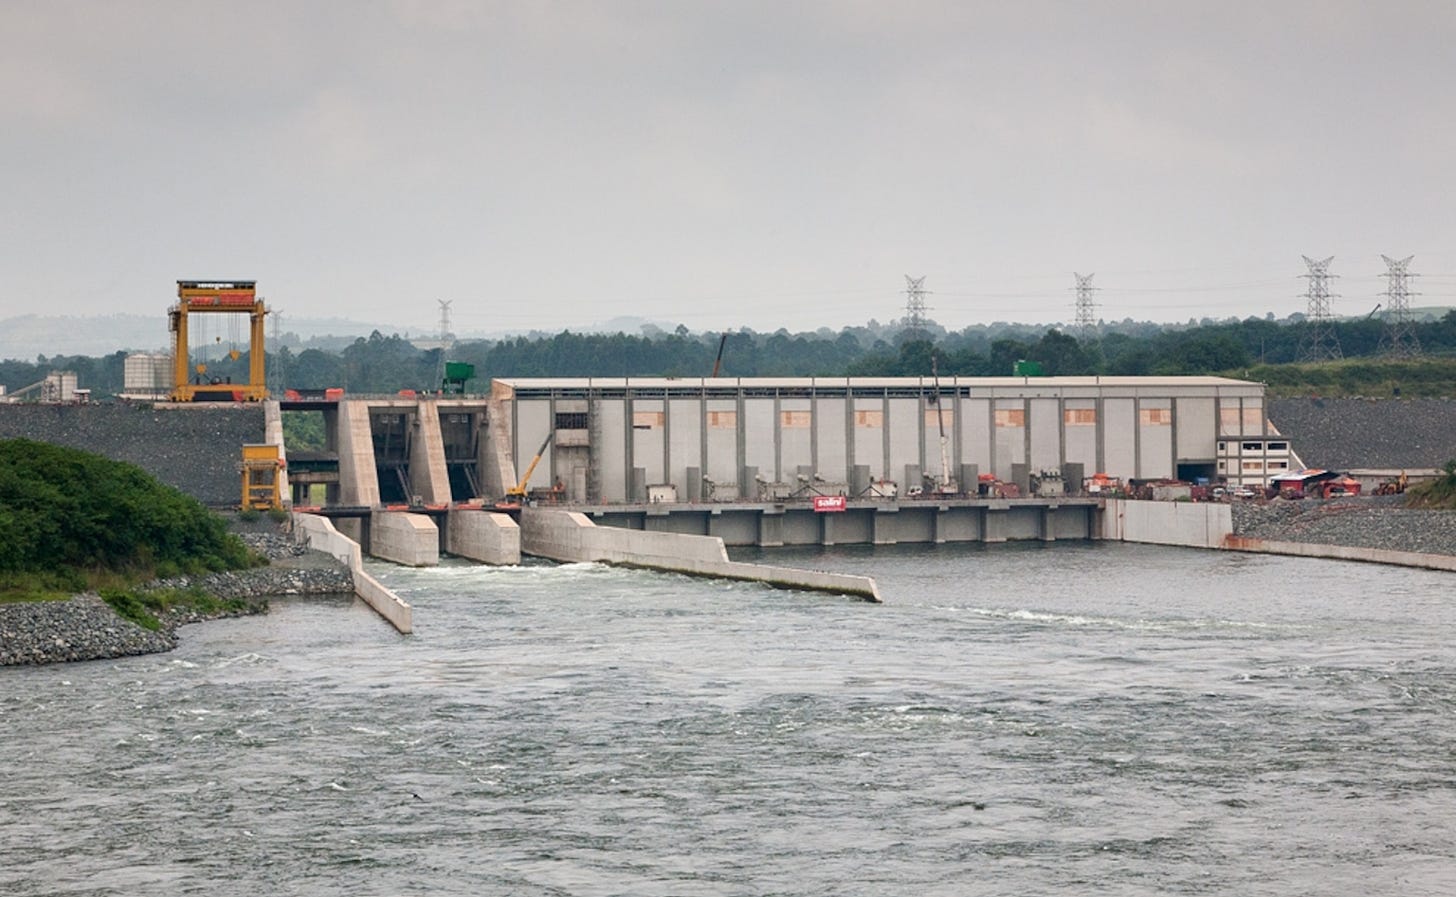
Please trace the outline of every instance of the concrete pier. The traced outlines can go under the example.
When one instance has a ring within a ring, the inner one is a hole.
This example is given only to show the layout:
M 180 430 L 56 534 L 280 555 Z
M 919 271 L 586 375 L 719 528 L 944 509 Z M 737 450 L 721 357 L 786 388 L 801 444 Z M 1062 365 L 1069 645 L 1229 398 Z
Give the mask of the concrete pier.
M 327 518 L 305 513 L 293 513 L 292 520 L 295 540 L 331 555 L 344 564 L 350 571 L 356 594 L 400 632 L 406 634 L 412 632 L 412 608 L 362 568 L 362 553 L 359 544 L 338 531 Z
M 525 508 L 521 515 L 521 545 L 524 553 L 566 562 L 602 562 L 719 578 L 755 581 L 778 587 L 847 594 L 878 603 L 881 599 L 874 579 L 867 577 L 730 561 L 722 538 L 669 532 L 654 532 L 597 526 L 580 512 Z
M 437 526 L 428 516 L 400 511 L 376 510 L 370 518 L 369 553 L 376 557 L 408 566 L 433 566 L 439 563 L 440 538 Z
M 521 533 L 519 525 L 508 515 L 479 509 L 457 507 L 449 510 L 446 522 L 446 551 L 451 554 L 493 565 L 517 565 L 521 559 Z

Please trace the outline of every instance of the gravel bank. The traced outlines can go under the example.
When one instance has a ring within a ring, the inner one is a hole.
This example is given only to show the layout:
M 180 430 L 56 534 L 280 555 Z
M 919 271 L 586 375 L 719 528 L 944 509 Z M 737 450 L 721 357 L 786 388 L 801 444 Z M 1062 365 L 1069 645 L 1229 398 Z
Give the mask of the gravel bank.
M 1234 532 L 1238 535 L 1269 540 L 1358 547 L 1449 555 L 1456 555 L 1456 511 L 1406 509 L 1401 496 L 1373 496 L 1368 497 L 1322 500 L 1282 500 L 1237 502 L 1232 507 Z
M 1271 398 L 1268 402 L 1269 419 L 1290 441 L 1302 460 L 1311 467 L 1345 470 L 1352 468 L 1387 468 L 1400 469 L 1437 468 L 1456 452 L 1456 399 Z
M 181 625 L 217 618 L 179 610 L 162 618 L 163 628 L 154 633 L 118 616 L 96 595 L 80 595 L 69 600 L 0 605 L 0 666 L 101 659 L 168 651 L 177 645 L 177 630 Z M 268 596 L 353 592 L 353 585 L 348 571 L 327 555 L 294 546 L 284 536 L 249 535 L 246 540 L 274 558 L 270 567 L 170 579 L 149 584 L 155 587 L 199 587 L 222 598 L 238 598 L 248 601 L 246 613 L 266 613 Z

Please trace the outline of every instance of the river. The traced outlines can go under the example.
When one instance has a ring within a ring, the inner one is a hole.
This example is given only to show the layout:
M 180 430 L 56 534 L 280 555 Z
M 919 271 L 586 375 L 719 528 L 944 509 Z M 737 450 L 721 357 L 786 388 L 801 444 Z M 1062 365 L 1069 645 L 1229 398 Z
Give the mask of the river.
M 188 626 L 173 654 L 1 672 L 0 894 L 607 895 L 1449 894 L 1456 885 L 1456 605 L 1447 573 L 1108 543 L 772 551 L 773 560 L 876 575 L 886 604 L 593 565 L 371 569 L 414 605 L 415 635 L 402 638 L 353 598 L 276 600 L 269 616 Z

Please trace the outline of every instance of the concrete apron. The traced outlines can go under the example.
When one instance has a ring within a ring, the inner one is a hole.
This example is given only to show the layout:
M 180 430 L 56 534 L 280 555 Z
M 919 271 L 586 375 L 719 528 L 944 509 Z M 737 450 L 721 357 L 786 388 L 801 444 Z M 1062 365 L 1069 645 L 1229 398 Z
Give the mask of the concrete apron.
M 849 595 L 878 603 L 882 600 L 875 581 L 870 577 L 730 561 L 722 540 L 717 537 L 597 526 L 581 512 L 524 508 L 521 513 L 520 552 L 563 562 L 597 562 L 682 573 L 698 576 L 760 582 L 780 588 L 800 589 Z

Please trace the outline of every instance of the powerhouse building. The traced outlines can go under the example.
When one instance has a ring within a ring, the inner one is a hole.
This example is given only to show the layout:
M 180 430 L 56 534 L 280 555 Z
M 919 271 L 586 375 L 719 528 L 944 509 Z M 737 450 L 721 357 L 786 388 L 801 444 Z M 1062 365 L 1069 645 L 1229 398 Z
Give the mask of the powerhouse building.
M 1261 486 L 1296 461 L 1290 446 L 1268 423 L 1263 384 L 1219 377 L 952 377 L 942 378 L 685 378 L 497 379 L 491 389 L 496 421 L 520 471 L 540 452 L 531 487 L 546 485 L 579 502 L 685 501 L 780 498 L 793 494 L 908 494 L 954 482 L 965 493 L 985 474 L 1008 483 L 1061 473 L 1069 482 L 1099 473 L 1126 480 L 1201 479 L 1237 486 Z

